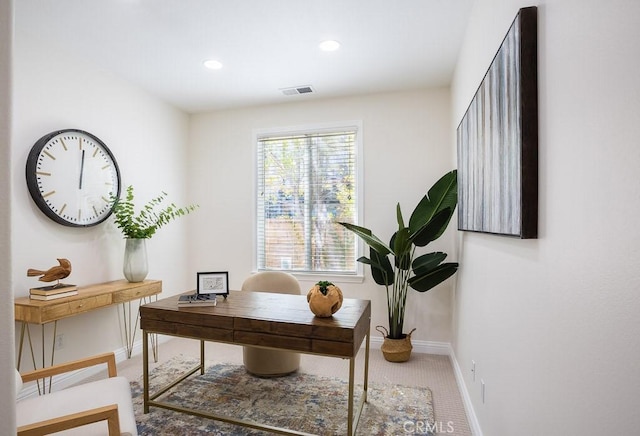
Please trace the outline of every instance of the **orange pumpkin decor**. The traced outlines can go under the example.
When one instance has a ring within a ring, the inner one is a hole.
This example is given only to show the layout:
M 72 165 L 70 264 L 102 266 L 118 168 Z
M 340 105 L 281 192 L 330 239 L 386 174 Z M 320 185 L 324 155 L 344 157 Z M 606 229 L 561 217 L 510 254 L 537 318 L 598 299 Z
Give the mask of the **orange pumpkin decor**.
M 308 292 L 307 299 L 311 311 L 318 317 L 330 317 L 340 309 L 343 301 L 343 295 L 340 289 L 332 283 L 327 281 L 320 281 Z

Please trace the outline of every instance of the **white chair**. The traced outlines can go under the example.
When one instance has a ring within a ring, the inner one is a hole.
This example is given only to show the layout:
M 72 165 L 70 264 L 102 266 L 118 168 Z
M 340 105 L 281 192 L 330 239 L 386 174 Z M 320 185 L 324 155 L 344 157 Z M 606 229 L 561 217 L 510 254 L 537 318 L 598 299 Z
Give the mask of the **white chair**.
M 300 353 L 246 346 L 243 349 L 243 359 L 244 365 L 247 371 L 252 374 L 261 377 L 275 377 L 287 375 L 298 370 L 300 363 Z M 251 276 L 244 281 L 241 288 L 242 291 L 268 292 L 301 295 L 300 286 L 296 278 L 292 275 L 287 273 L 275 271 L 258 272 Z
M 18 427 L 18 436 L 34 436 L 54 433 L 62 435 L 81 435 L 138 436 L 129 383 L 126 378 L 117 376 L 115 357 L 114 353 L 107 353 L 98 356 L 82 359 L 21 374 L 16 370 L 16 393 L 22 389 L 22 383 L 33 381 L 100 364 L 107 364 L 108 378 L 89 382 L 35 397 L 24 398 L 16 403 L 16 423 Z

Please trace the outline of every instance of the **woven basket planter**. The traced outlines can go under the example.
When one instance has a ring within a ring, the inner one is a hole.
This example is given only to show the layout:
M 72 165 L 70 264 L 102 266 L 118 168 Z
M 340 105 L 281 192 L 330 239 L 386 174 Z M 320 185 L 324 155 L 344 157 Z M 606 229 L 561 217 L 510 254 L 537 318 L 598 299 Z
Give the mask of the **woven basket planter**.
M 404 338 L 394 339 L 388 337 L 388 332 L 384 326 L 377 326 L 376 329 L 383 335 L 384 339 L 381 350 L 385 359 L 390 362 L 404 362 L 408 361 L 411 355 L 412 348 L 411 339 L 411 334 L 416 330 L 415 328 L 408 334 L 404 335 Z

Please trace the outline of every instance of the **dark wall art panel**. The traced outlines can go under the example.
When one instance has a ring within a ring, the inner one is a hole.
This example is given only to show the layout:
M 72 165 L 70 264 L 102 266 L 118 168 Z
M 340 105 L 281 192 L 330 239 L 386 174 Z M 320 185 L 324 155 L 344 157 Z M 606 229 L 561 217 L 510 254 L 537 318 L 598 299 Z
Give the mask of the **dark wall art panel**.
M 538 143 L 537 88 L 537 7 L 520 9 L 457 129 L 458 177 L 458 208 L 459 230 L 482 232 L 526 238 L 537 238 L 538 200 Z

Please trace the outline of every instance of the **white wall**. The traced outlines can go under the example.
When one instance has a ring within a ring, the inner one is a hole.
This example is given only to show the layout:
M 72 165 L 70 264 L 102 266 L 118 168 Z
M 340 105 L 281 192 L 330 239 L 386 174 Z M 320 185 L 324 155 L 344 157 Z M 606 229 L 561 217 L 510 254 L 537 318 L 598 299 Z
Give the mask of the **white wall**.
M 640 292 L 640 234 L 637 221 L 640 210 L 640 149 L 637 142 L 640 137 L 640 53 L 639 2 L 632 0 L 597 1 L 593 0 L 538 1 L 539 39 L 540 196 L 539 239 L 525 241 L 479 234 L 459 233 L 461 269 L 457 277 L 454 308 L 454 350 L 484 435 L 564 435 L 637 434 L 640 422 L 637 410 L 640 379 L 637 374 L 640 360 Z M 521 0 L 476 0 L 452 87 L 453 129 L 457 125 L 518 9 L 531 4 Z M 480 378 L 486 382 L 485 404 L 480 399 Z M 476 360 L 477 380 L 471 380 L 470 361 Z
M 33 39 L 24 30 L 30 23 L 22 21 L 19 6 L 16 10 L 16 35 L 14 49 L 13 120 L 11 170 L 12 276 L 12 289 L 17 297 L 28 295 L 28 289 L 38 284 L 37 280 L 26 276 L 27 268 L 45 269 L 56 264 L 56 257 L 66 257 L 72 261 L 73 272 L 65 282 L 84 285 L 123 278 L 122 271 L 124 240 L 112 220 L 91 228 L 73 228 L 62 226 L 50 220 L 34 205 L 26 185 L 24 171 L 27 156 L 32 146 L 41 136 L 60 128 L 79 128 L 95 134 L 110 147 L 120 167 L 123 186 L 133 184 L 141 204 L 163 191 L 169 192 L 170 199 L 181 205 L 189 202 L 186 182 L 188 127 L 188 116 L 131 85 L 87 63 L 56 47 L 47 46 L 45 31 L 42 39 Z M 64 335 L 64 348 L 56 353 L 56 361 L 63 361 L 100 352 L 116 350 L 123 346 L 117 308 L 111 307 L 70 318 L 58 323 L 58 333 Z M 147 244 L 149 260 L 149 277 L 163 280 L 164 295 L 168 295 L 186 289 L 194 280 L 186 275 L 186 244 L 189 223 L 186 217 L 160 230 Z M 30 356 L 27 352 L 21 369 L 31 369 Z M 34 329 L 34 335 L 38 340 L 40 329 Z M 47 334 L 52 330 L 49 324 Z
M 255 165 L 252 133 L 254 129 L 294 126 L 317 123 L 362 120 L 364 147 L 364 224 L 386 241 L 396 229 L 395 205 L 399 201 L 407 218 L 419 200 L 439 177 L 454 167 L 451 150 L 448 88 L 427 91 L 416 91 L 221 111 L 192 116 L 191 126 L 190 175 L 192 196 L 201 200 L 202 210 L 194 219 L 194 225 L 199 229 L 190 242 L 190 257 L 191 273 L 195 275 L 196 271 L 229 271 L 231 288 L 238 289 L 245 278 L 252 272 Z M 451 281 L 425 294 L 410 293 L 405 329 L 418 328 L 412 338 L 428 341 L 450 341 L 450 299 Z M 338 283 L 348 298 L 371 298 L 373 306 L 372 325 L 387 325 L 385 290 L 374 283 L 367 266 L 364 283 Z M 433 248 L 452 253 L 452 231 L 433 244 Z M 302 287 L 305 292 L 314 282 L 303 282 Z
M 13 302 L 13 293 L 6 290 L 11 289 L 11 272 L 12 268 L 11 253 L 11 223 L 10 219 L 11 203 L 10 150 L 11 128 L 11 84 L 13 17 L 12 0 L 0 0 L 0 184 L 3 188 L 0 193 L 0 223 L 0 286 L 0 320 L 0 386 L 4 386 L 3 393 L 0 397 L 0 434 L 8 435 L 15 434 L 15 397 L 14 370 L 15 366 L 14 341 Z

